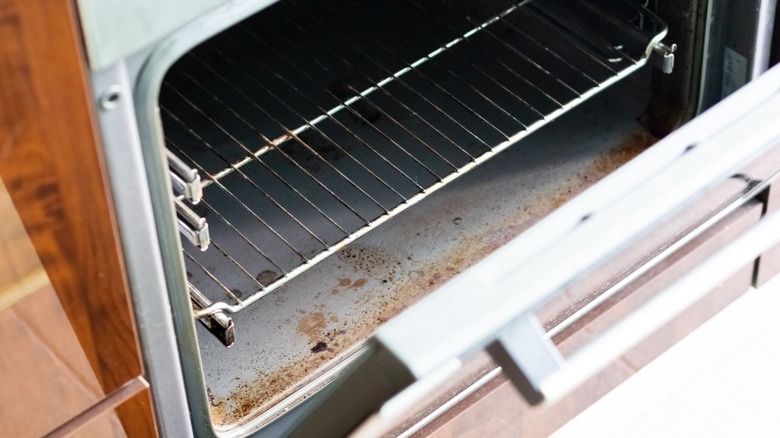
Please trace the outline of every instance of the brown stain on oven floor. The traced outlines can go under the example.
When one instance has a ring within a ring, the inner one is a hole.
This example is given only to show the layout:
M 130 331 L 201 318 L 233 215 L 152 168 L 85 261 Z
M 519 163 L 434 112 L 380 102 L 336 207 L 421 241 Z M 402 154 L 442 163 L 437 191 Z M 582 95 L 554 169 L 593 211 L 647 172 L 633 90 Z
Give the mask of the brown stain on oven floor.
M 373 247 L 356 242 L 337 253 L 339 259 L 365 276 L 358 279 L 340 278 L 332 284 L 323 285 L 324 296 L 337 291 L 363 289 L 370 279 L 376 280 L 385 290 L 357 295 L 358 299 L 375 305 L 365 309 L 356 322 L 346 327 L 346 322 L 320 312 L 304 313 L 297 326 L 298 332 L 308 337 L 311 351 L 299 352 L 289 365 L 271 372 L 256 370 L 257 378 L 250 383 L 242 383 L 229 398 L 210 397 L 212 417 L 216 425 L 232 425 L 255 417 L 291 395 L 311 380 L 312 374 L 334 366 L 352 354 L 357 345 L 384 323 L 461 272 L 512 240 L 539 220 L 631 159 L 656 142 L 656 138 L 644 132 L 637 131 L 621 144 L 595 158 L 584 170 L 573 176 L 569 182 L 551 190 L 535 203 L 519 206 L 515 212 L 490 223 L 489 228 L 478 235 L 463 238 L 444 256 L 436 260 L 418 265 L 399 276 L 404 260 L 396 260 L 381 248 Z M 373 299 L 372 295 L 381 295 L 380 299 Z M 452 217 L 446 220 L 452 224 Z
M 359 278 L 353 283 L 351 287 L 354 288 L 360 288 L 364 286 L 369 281 L 365 278 Z
M 614 171 L 641 153 L 659 140 L 658 138 L 645 131 L 637 131 L 630 134 L 628 138 L 619 146 L 599 156 L 579 177 L 584 182 L 588 182 L 588 175 L 605 175 Z
M 360 339 L 357 331 L 350 333 L 343 329 L 329 329 L 317 334 L 316 341 L 311 343 L 311 349 L 296 360 L 289 360 L 288 365 L 271 372 L 260 369 L 256 370 L 256 379 L 249 383 L 241 383 L 229 398 L 209 397 L 211 408 L 211 416 L 216 426 L 240 425 L 250 420 L 291 395 L 306 383 L 304 377 L 309 376 L 313 373 L 338 361 L 345 351 L 357 343 Z M 310 319 L 319 327 L 319 316 Z
M 314 313 L 309 313 L 300 320 L 297 326 L 297 331 L 307 337 L 310 343 L 316 343 L 318 338 L 319 338 L 326 327 L 326 316 L 321 312 L 312 312 Z

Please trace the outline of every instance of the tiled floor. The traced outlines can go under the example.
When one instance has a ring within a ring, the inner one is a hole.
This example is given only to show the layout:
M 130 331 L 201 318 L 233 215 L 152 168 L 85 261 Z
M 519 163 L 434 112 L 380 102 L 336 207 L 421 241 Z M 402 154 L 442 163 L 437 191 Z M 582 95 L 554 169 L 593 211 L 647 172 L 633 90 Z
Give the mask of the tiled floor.
M 716 316 L 559 430 L 553 436 L 557 438 L 610 437 L 780 437 L 780 300 L 780 277 L 760 289 L 751 291 Z

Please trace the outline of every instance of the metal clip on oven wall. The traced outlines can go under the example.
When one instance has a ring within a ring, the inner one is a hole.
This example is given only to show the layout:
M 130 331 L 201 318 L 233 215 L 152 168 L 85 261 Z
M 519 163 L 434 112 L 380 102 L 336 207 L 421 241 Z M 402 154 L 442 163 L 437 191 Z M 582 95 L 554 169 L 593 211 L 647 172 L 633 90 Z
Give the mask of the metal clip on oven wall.
M 673 71 L 675 59 L 674 53 L 678 49 L 676 44 L 667 45 L 659 41 L 653 48 L 651 57 L 651 61 L 655 67 L 661 70 L 665 74 L 671 74 Z
M 225 315 L 224 312 L 220 311 L 200 317 L 199 321 L 227 347 L 232 346 L 235 340 L 234 324 L 233 320 Z M 188 283 L 188 287 L 193 308 L 196 311 L 207 308 L 212 305 L 211 301 L 196 288 Z
M 185 197 L 190 203 L 195 204 L 199 203 L 202 198 L 202 192 L 201 179 L 197 171 L 189 167 L 181 159 L 166 149 L 166 154 L 169 167 L 172 186 L 176 193 Z
M 174 199 L 177 216 L 178 227 L 181 234 L 194 245 L 203 251 L 207 249 L 210 243 L 209 229 L 206 220 L 198 215 L 180 200 Z

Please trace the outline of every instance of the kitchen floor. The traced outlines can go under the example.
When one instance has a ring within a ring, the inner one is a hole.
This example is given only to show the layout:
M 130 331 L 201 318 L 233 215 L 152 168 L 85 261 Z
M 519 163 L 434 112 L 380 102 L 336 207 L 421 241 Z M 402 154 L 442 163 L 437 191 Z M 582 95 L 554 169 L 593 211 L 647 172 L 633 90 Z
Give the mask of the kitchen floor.
M 105 396 L 100 384 L 58 295 L 53 288 L 1 179 L 0 182 L 0 277 L 0 346 L 14 354 L 0 354 L 0 436 L 40 436 L 63 424 L 67 420 L 93 406 Z M 80 431 L 84 436 L 121 436 L 121 426 L 115 415 L 109 415 L 91 423 Z M 31 422 L 30 412 L 46 412 Z
M 780 304 L 780 277 L 760 289 L 752 290 L 691 334 L 553 434 L 554 438 L 583 437 L 735 437 L 780 437 L 780 338 L 780 318 L 776 317 Z

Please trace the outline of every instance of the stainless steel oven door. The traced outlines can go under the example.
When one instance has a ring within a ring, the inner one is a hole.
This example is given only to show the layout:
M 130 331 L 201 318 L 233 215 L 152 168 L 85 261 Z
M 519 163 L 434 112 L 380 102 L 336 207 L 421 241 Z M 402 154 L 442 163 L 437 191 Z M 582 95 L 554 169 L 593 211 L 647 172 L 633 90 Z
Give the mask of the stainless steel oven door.
M 476 351 L 487 349 L 530 403 L 538 403 L 561 396 L 677 314 L 737 268 L 750 261 L 780 239 L 780 215 L 770 215 L 690 273 L 590 343 L 564 359 L 546 335 L 534 314 L 539 307 L 620 250 L 626 247 L 726 179 L 735 177 L 751 179 L 751 175 L 740 174 L 747 164 L 780 143 L 780 68 L 775 68 L 673 134 L 469 270 L 462 273 L 427 298 L 377 330 L 361 358 L 357 359 L 341 378 L 322 393 L 295 429 L 295 436 L 344 436 L 358 428 L 368 436 L 383 419 L 402 411 L 422 393 L 457 369 L 462 360 Z M 734 204 L 738 205 L 767 184 L 771 178 L 752 180 L 752 191 Z

